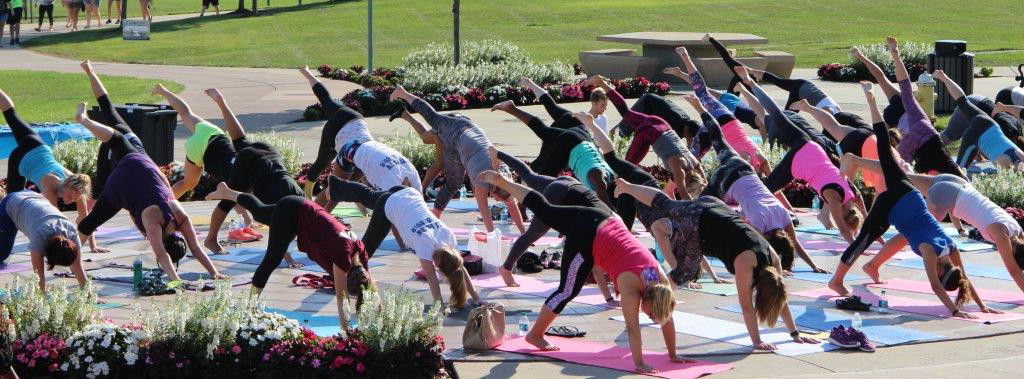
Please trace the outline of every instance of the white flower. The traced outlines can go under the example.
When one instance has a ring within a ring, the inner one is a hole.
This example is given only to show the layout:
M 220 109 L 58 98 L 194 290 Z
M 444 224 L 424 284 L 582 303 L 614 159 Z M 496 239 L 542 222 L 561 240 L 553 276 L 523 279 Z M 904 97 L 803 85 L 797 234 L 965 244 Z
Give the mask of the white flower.
M 84 356 L 86 353 L 85 349 L 80 347 L 77 352 L 77 355 L 80 356 Z
M 87 356 L 86 358 L 85 356 L 84 362 L 89 363 L 93 362 L 93 357 L 91 356 Z
M 68 363 L 65 363 L 61 365 L 60 368 L 61 371 L 68 371 L 69 366 Z

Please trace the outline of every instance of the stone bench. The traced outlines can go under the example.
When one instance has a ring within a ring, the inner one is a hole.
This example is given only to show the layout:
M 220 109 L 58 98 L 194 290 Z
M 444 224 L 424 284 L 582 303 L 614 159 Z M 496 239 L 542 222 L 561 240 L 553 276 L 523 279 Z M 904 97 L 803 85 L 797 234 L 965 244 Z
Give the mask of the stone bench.
M 694 58 L 694 63 L 702 75 L 706 84 L 713 88 L 724 89 L 729 83 L 734 75 L 733 71 L 727 66 L 722 58 Z M 767 67 L 768 59 L 760 57 L 748 57 L 746 58 L 734 58 L 738 62 L 754 69 L 763 70 Z
M 659 61 L 657 58 L 631 55 L 635 53 L 633 49 L 600 49 L 602 50 L 583 51 L 578 54 L 579 60 L 587 76 L 600 75 L 614 79 L 621 79 L 641 76 L 652 79 L 657 73 Z
M 782 78 L 790 78 L 795 66 L 795 56 L 789 53 L 778 51 L 753 51 L 754 56 L 765 58 L 767 61 L 766 69 L 764 70 Z

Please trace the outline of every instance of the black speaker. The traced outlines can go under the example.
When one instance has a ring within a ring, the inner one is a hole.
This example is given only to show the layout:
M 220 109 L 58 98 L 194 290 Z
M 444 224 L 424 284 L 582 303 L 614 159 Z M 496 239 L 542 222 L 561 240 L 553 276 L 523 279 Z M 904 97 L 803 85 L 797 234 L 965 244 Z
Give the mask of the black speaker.
M 935 53 L 940 56 L 958 56 L 961 54 L 966 52 L 966 42 L 958 40 L 939 40 L 935 42 Z

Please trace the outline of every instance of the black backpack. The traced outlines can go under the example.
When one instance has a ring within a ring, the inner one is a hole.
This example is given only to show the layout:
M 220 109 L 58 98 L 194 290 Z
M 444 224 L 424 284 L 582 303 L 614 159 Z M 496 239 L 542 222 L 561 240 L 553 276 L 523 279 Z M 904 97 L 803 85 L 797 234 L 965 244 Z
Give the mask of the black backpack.
M 538 255 L 532 252 L 525 252 L 517 261 L 516 265 L 518 269 L 522 272 L 527 273 L 538 273 L 542 271 L 544 267 L 540 258 Z

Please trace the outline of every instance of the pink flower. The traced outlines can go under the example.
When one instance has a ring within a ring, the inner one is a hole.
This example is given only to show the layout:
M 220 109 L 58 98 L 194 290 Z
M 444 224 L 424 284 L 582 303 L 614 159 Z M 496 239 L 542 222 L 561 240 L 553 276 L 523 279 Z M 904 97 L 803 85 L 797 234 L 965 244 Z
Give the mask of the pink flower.
M 183 367 L 183 363 L 180 362 L 176 364 L 176 367 L 179 368 Z
M 340 357 L 336 357 L 332 363 L 332 368 L 338 368 L 342 366 L 343 364 L 342 358 Z
M 234 345 L 232 348 L 232 352 L 236 353 L 234 354 L 239 354 L 241 351 L 241 349 L 239 345 Z
M 28 367 L 32 368 L 35 367 L 36 361 L 36 360 L 32 359 L 34 360 L 30 360 L 28 364 Z
M 361 373 L 364 372 L 365 368 L 364 364 L 360 362 L 356 365 L 356 369 L 357 373 Z

